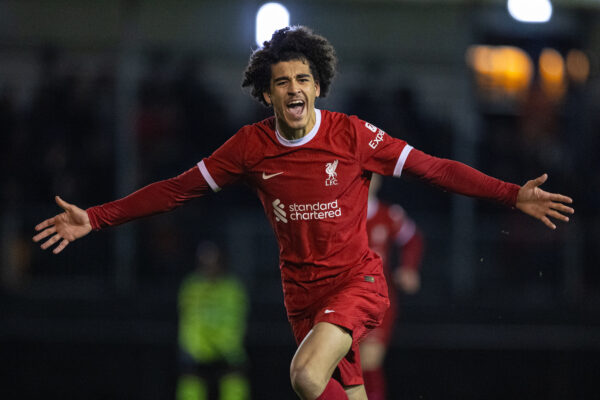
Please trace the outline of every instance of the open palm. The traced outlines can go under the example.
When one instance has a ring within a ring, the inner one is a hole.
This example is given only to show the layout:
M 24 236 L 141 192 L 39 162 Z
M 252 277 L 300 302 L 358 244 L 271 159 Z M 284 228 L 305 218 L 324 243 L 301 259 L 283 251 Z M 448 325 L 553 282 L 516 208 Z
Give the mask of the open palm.
M 55 197 L 56 203 L 65 211 L 57 215 L 42 222 L 35 227 L 36 231 L 42 231 L 33 237 L 34 242 L 38 242 L 50 236 L 50 238 L 41 244 L 41 248 L 45 250 L 56 243 L 60 241 L 59 245 L 54 248 L 53 253 L 58 254 L 71 242 L 88 234 L 92 229 L 88 216 L 86 211 L 72 204 L 67 203 L 58 196 Z
M 538 187 L 548 179 L 548 174 L 544 174 L 535 179 L 529 181 L 519 189 L 517 198 L 516 207 L 523 212 L 531 216 L 540 220 L 551 229 L 555 229 L 556 225 L 550 220 L 550 217 L 566 222 L 570 220 L 565 214 L 574 214 L 574 209 L 562 203 L 572 204 L 572 198 L 559 194 L 546 192 Z

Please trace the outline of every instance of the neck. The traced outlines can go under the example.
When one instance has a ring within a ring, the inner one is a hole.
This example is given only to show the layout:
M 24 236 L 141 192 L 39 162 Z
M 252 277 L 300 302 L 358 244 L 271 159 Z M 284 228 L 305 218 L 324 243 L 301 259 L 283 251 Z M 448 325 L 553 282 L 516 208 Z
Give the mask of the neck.
M 310 113 L 310 115 L 307 123 L 304 127 L 295 129 L 289 126 L 283 122 L 276 116 L 276 126 L 278 131 L 282 136 L 288 140 L 295 140 L 300 139 L 308 134 L 312 130 L 315 125 L 316 121 L 316 116 L 314 108 Z

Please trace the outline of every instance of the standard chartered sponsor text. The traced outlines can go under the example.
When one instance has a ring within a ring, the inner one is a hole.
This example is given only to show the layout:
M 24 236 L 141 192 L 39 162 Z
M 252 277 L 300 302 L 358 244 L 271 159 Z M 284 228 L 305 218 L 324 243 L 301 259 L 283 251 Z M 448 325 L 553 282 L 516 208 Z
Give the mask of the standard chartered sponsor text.
M 290 219 L 296 221 L 317 220 L 340 217 L 342 215 L 342 211 L 338 204 L 338 199 L 328 203 L 315 202 L 317 203 L 297 204 L 292 204 L 288 207 Z

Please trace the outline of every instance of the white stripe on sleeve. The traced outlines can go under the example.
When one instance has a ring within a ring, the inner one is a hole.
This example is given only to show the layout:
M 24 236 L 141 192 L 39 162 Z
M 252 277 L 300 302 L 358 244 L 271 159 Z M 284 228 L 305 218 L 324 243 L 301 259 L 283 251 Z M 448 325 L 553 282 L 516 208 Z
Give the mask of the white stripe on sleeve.
M 204 159 L 197 164 L 200 171 L 206 181 L 213 191 L 213 192 L 217 192 L 221 190 L 221 189 L 216 183 L 205 166 Z
M 394 177 L 400 177 L 405 163 L 408 156 L 413 147 L 407 144 L 406 144 L 401 153 L 396 164 L 393 174 Z

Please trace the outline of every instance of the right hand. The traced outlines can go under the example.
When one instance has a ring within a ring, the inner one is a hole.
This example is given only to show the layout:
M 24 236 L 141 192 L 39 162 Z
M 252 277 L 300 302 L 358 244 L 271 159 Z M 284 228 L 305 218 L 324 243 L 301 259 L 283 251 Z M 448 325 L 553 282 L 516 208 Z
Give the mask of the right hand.
M 42 231 L 33 237 L 34 242 L 38 242 L 47 237 L 53 235 L 49 239 L 42 243 L 40 247 L 45 250 L 56 243 L 60 241 L 59 245 L 54 248 L 53 253 L 58 254 L 70 243 L 88 234 L 93 229 L 86 211 L 72 204 L 67 203 L 58 196 L 55 197 L 56 203 L 65 211 L 57 215 L 42 222 L 35 227 L 35 231 Z

